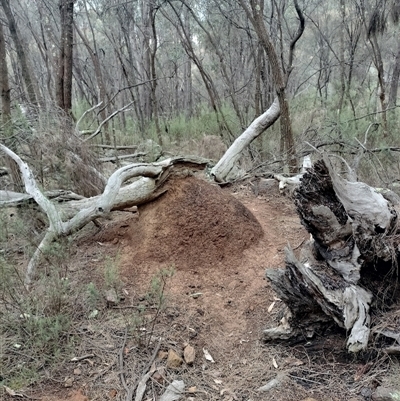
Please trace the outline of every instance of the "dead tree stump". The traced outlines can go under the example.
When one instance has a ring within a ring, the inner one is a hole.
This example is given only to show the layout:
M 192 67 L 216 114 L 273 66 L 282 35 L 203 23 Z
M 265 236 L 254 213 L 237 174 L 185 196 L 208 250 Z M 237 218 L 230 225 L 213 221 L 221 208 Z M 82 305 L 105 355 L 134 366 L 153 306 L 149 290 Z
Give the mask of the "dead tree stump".
M 282 319 L 280 327 L 264 330 L 265 340 L 287 339 L 301 335 L 311 337 L 316 330 L 322 326 L 333 322 L 348 331 L 347 349 L 352 352 L 357 352 L 366 348 L 370 335 L 370 308 L 377 303 L 377 293 L 383 289 L 391 295 L 384 299 L 388 304 L 395 294 L 398 277 L 397 272 L 398 246 L 400 242 L 397 225 L 397 214 L 393 205 L 372 187 L 360 182 L 349 182 L 335 173 L 329 160 L 326 156 L 304 174 L 300 185 L 294 194 L 296 206 L 302 223 L 311 235 L 311 239 L 303 247 L 298 261 L 291 249 L 286 249 L 286 269 L 268 269 L 266 275 L 274 289 L 290 310 L 289 317 Z

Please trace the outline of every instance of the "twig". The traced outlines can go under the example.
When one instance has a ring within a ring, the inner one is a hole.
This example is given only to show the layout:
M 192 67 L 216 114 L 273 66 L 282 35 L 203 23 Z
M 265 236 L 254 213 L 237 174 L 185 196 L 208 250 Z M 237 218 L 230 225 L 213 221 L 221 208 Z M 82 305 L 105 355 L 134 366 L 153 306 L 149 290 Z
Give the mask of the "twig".
M 290 376 L 291 378 L 299 380 L 308 382 L 317 384 L 321 384 L 322 383 L 312 380 L 302 377 L 300 377 L 289 374 L 289 378 Z
M 136 152 L 138 153 L 126 155 L 114 156 L 98 158 L 97 161 L 101 163 L 105 162 L 109 162 L 116 161 L 122 159 L 126 159 L 135 158 L 143 156 L 144 156 L 148 153 L 142 152 Z
M 78 362 L 86 359 L 95 357 L 95 355 L 93 354 L 86 354 L 88 355 L 84 355 L 80 357 L 75 357 L 70 360 L 70 362 Z
M 129 395 L 130 391 L 130 390 L 126 382 L 124 370 L 124 363 L 123 356 L 127 340 L 128 330 L 128 325 L 127 327 L 126 325 L 125 330 L 124 338 L 122 346 L 118 355 L 118 364 L 119 374 L 122 384 L 124 388 L 127 392 Z
M 94 133 L 84 140 L 83 142 L 86 142 L 98 135 L 101 131 L 102 127 L 110 120 L 119 113 L 125 110 L 133 104 L 134 103 L 133 101 L 131 102 L 119 109 L 115 111 L 111 114 L 105 119 L 101 122 L 99 126 Z
M 400 106 L 392 106 L 394 107 L 387 108 L 384 110 L 373 112 L 360 117 L 348 120 L 342 123 L 346 124 L 352 122 L 357 121 L 364 118 L 378 114 L 384 113 L 384 112 L 395 109 L 395 108 L 400 107 Z M 378 124 L 377 122 L 376 124 Z
M 155 371 L 157 369 L 153 365 L 161 345 L 161 337 L 147 365 L 143 372 L 146 372 L 148 369 L 148 372 L 142 375 L 142 377 L 130 390 L 127 395 L 126 401 L 131 401 L 134 389 L 136 389 L 135 401 L 141 401 L 143 397 L 144 393 L 146 389 L 146 384 L 148 380 Z
M 100 107 L 103 102 L 101 100 L 101 102 L 89 109 L 84 112 L 77 122 L 75 126 L 76 126 L 76 131 L 80 132 L 79 131 L 79 125 L 82 120 L 86 115 L 87 114 L 92 111 L 99 107 Z

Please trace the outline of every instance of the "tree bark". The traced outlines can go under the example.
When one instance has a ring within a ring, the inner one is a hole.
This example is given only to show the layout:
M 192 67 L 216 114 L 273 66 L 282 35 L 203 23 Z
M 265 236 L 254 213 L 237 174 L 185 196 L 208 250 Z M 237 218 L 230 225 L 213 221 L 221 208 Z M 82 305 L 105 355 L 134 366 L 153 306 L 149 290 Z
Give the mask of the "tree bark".
M 6 136 L 8 136 L 8 133 L 12 134 L 11 117 L 11 100 L 9 82 L 8 75 L 7 58 L 6 51 L 4 34 L 3 30 L 3 26 L 0 22 L 0 61 L 1 59 L 0 68 L 0 86 L 1 94 L 2 116 L 2 121 L 6 132 Z
M 10 0 L 0 0 L 5 14 L 7 18 L 9 28 L 11 36 L 15 45 L 16 50 L 19 61 L 21 65 L 21 70 L 25 85 L 28 97 L 30 103 L 36 106 L 38 105 L 33 79 L 30 72 L 31 70 L 28 65 L 28 59 L 18 31 L 16 23 L 10 5 Z
M 400 77 L 400 40 L 399 42 L 394 64 L 394 66 L 391 80 L 389 96 L 388 107 L 389 108 L 396 106 L 399 81 Z
M 12 137 L 13 131 L 11 113 L 11 100 L 9 82 L 5 41 L 3 29 L 3 26 L 0 22 L 0 86 L 1 96 L 2 118 L 3 129 L 6 137 L 7 138 Z M 23 188 L 20 174 L 17 164 L 10 158 L 6 156 L 6 163 L 10 173 L 11 179 L 12 189 L 18 191 Z
M 69 115 L 71 114 L 72 104 L 72 92 L 73 48 L 73 22 L 74 0 L 60 0 L 59 4 L 61 24 L 61 30 L 60 47 L 58 63 L 56 94 L 57 105 Z

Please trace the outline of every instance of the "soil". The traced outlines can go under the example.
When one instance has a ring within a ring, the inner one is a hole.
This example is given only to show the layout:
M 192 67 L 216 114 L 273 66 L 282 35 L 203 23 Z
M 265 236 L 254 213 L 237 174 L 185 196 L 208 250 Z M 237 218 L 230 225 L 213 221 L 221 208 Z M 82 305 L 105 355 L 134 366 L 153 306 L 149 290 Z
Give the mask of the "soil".
M 284 248 L 289 244 L 296 250 L 309 236 L 300 223 L 291 199 L 280 195 L 277 186 L 263 196 L 255 196 L 246 184 L 222 189 L 195 177 L 170 181 L 168 190 L 162 197 L 136 210 L 114 213 L 97 234 L 94 227 L 81 238 L 75 254 L 69 264 L 70 275 L 81 282 L 105 283 L 98 263 L 105 256 L 118 267 L 120 282 L 118 290 L 123 299 L 116 305 L 108 303 L 101 312 L 102 319 L 84 321 L 75 333 L 83 340 L 75 352 L 76 356 L 89 355 L 76 363 L 67 363 L 53 380 L 44 383 L 42 389 L 32 388 L 30 396 L 49 401 L 60 400 L 78 401 L 89 400 L 125 400 L 127 391 L 121 383 L 121 374 L 129 387 L 136 383 L 154 362 L 162 373 L 150 379 L 143 400 L 155 400 L 173 379 L 184 380 L 186 388 L 183 400 L 301 400 L 310 397 L 319 400 L 356 400 L 363 382 L 353 380 L 359 365 L 352 365 L 339 355 L 345 341 L 343 336 L 321 339 L 317 351 L 307 350 L 307 343 L 289 347 L 284 344 L 265 344 L 262 339 L 262 329 L 276 325 L 282 316 L 283 306 L 264 277 L 266 268 L 284 267 Z M 171 349 L 181 356 L 187 344 L 194 348 L 196 355 L 193 365 L 182 364 L 177 368 L 170 367 L 164 357 Z M 265 394 L 257 390 L 280 373 L 286 374 L 281 385 Z M 155 277 L 161 278 L 163 305 L 154 298 Z M 72 378 L 72 387 L 65 388 L 67 377 Z M 211 354 L 214 362 L 205 359 L 205 350 Z M 155 358 L 151 355 L 159 348 L 162 353 Z M 165 272 L 171 270 L 174 274 L 169 278 Z

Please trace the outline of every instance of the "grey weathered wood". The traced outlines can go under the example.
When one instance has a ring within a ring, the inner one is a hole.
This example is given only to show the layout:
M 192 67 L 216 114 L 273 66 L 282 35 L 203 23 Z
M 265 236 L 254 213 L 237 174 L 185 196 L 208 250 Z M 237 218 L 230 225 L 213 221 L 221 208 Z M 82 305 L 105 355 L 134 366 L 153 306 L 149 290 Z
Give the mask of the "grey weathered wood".
M 283 339 L 294 337 L 306 332 L 311 333 L 328 322 L 333 322 L 348 331 L 347 349 L 354 353 L 366 348 L 370 334 L 370 310 L 374 295 L 377 276 L 383 282 L 387 279 L 386 288 L 395 285 L 384 270 L 379 276 L 379 263 L 388 262 L 397 258 L 398 240 L 396 234 L 397 215 L 390 202 L 374 189 L 363 183 L 347 181 L 336 174 L 327 156 L 317 162 L 303 177 L 300 185 L 294 192 L 295 203 L 303 225 L 312 235 L 312 239 L 303 245 L 299 260 L 290 249 L 286 249 L 286 269 L 268 269 L 266 275 L 278 295 L 286 304 L 290 311 L 288 322 L 275 328 L 266 330 L 264 334 L 266 339 L 277 339 L 281 333 Z M 375 276 L 373 280 L 367 276 L 372 270 Z
M 108 179 L 103 193 L 99 196 L 72 201 L 61 204 L 51 201 L 39 188 L 32 172 L 27 164 L 16 154 L 5 146 L 0 144 L 0 149 L 14 160 L 20 168 L 26 191 L 46 214 L 50 223 L 44 237 L 28 264 L 25 280 L 27 285 L 31 282 L 37 265 L 45 248 L 53 241 L 61 236 L 65 236 L 77 231 L 90 222 L 113 210 L 136 205 L 147 202 L 158 196 L 163 192 L 162 187 L 168 177 L 182 166 L 194 169 L 204 169 L 209 160 L 198 158 L 177 157 L 164 160 L 160 162 L 151 164 L 141 163 L 132 164 L 121 168 L 114 172 Z M 123 187 L 124 181 L 137 179 L 133 182 Z
M 260 135 L 268 128 L 273 125 L 280 115 L 280 108 L 278 99 L 276 98 L 270 108 L 252 122 L 248 128 L 238 137 L 211 171 L 211 174 L 214 178 L 216 182 L 226 182 L 233 181 L 244 176 L 244 172 L 236 165 L 242 154 L 243 150 L 255 139 Z

